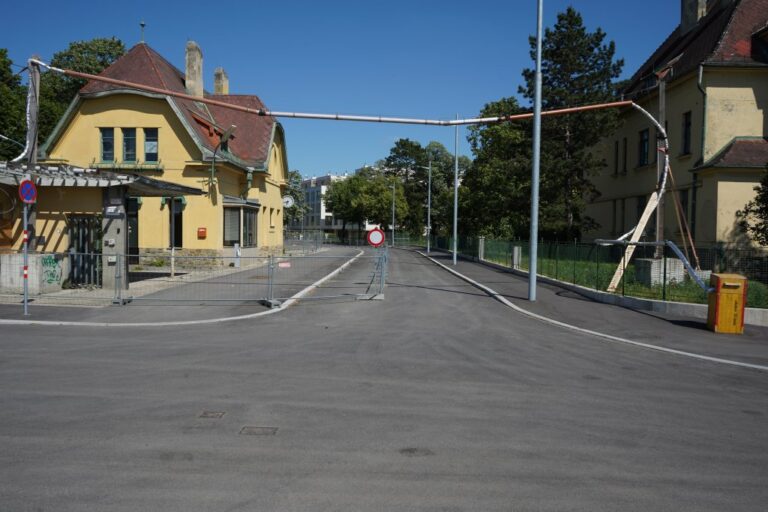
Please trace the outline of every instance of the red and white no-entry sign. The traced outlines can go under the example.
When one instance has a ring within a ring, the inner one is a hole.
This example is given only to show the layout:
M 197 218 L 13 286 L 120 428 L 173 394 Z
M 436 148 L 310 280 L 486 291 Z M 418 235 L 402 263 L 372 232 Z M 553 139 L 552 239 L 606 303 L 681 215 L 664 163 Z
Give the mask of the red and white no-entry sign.
M 370 245 L 374 247 L 378 247 L 384 244 L 385 240 L 385 234 L 380 228 L 374 228 L 367 232 L 367 241 Z

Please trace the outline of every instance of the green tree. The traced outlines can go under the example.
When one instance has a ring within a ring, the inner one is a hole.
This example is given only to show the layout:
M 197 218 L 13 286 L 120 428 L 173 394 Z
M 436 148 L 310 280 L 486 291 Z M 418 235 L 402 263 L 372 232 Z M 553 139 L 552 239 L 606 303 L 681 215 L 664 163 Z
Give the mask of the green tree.
M 390 154 L 384 159 L 383 164 L 385 174 L 394 178 L 402 183 L 403 191 L 408 208 L 408 213 L 401 223 L 401 228 L 405 231 L 412 234 L 420 234 L 425 225 L 425 213 L 427 172 L 424 168 L 427 164 L 427 154 L 424 148 L 418 142 L 407 139 L 398 139 L 390 150 Z
M 284 216 L 284 225 L 287 226 L 292 223 L 300 221 L 307 211 L 306 199 L 301 185 L 303 178 L 298 170 L 289 170 L 287 178 L 287 188 L 285 194 L 293 198 L 294 202 L 293 206 L 285 209 Z
M 21 77 L 13 72 L 7 49 L 0 49 L 0 134 L 12 140 L 23 144 L 26 139 L 26 122 L 25 117 L 26 107 L 26 88 L 21 83 Z M 19 155 L 23 151 L 17 144 L 0 138 L 0 161 L 9 160 Z
M 111 38 L 97 38 L 87 41 L 78 41 L 70 43 L 66 50 L 55 53 L 51 61 L 52 66 L 92 74 L 98 74 L 125 53 L 125 46 L 118 38 Z M 40 88 L 39 139 L 42 143 L 47 138 L 74 98 L 79 90 L 87 81 L 83 79 L 70 77 L 57 73 L 48 71 L 42 74 Z
M 447 206 L 438 203 L 447 199 L 445 189 L 451 189 L 450 203 L 452 220 L 454 155 L 439 142 L 433 141 L 423 147 L 418 142 L 400 138 L 390 150 L 390 154 L 379 163 L 385 174 L 396 179 L 402 183 L 404 199 L 407 204 L 407 213 L 402 221 L 397 222 L 399 228 L 413 235 L 423 235 L 426 226 L 429 174 L 429 162 L 432 161 L 432 175 L 433 235 L 443 232 L 449 224 L 441 213 L 447 211 Z M 459 158 L 459 172 L 462 177 L 472 165 L 472 161 L 462 154 Z
M 593 155 L 592 148 L 602 137 L 614 131 L 618 124 L 618 113 L 614 108 L 561 116 L 544 117 L 542 124 L 542 142 L 540 195 L 541 199 L 540 222 L 542 234 L 570 240 L 597 226 L 594 220 L 583 214 L 586 204 L 600 195 L 589 178 L 605 166 L 605 162 Z M 568 7 L 565 12 L 558 14 L 557 21 L 553 29 L 547 28 L 543 39 L 542 58 L 542 88 L 543 106 L 544 110 L 606 102 L 616 99 L 616 81 L 623 67 L 623 60 L 614 60 L 615 45 L 612 41 L 605 44 L 606 35 L 600 28 L 591 33 L 585 28 L 582 17 L 574 8 Z M 531 102 L 534 96 L 534 69 L 526 69 L 523 73 L 526 85 L 518 91 Z M 535 38 L 530 37 L 531 55 L 535 59 Z
M 738 211 L 736 215 L 742 228 L 754 241 L 764 246 L 768 246 L 768 166 L 759 184 L 754 189 L 757 194 L 754 199 L 746 204 L 743 210 Z
M 367 222 L 378 224 L 385 228 L 391 224 L 392 185 L 395 184 L 395 211 L 396 221 L 399 225 L 407 215 L 408 208 L 405 198 L 403 185 L 397 179 L 371 167 L 362 169 L 357 173 L 346 179 L 332 183 L 325 197 L 327 207 L 333 214 L 335 218 L 341 219 L 342 223 L 341 237 L 345 240 L 347 236 L 347 224 L 356 224 L 359 230 Z
M 507 122 L 470 127 L 468 139 L 475 158 L 473 165 L 463 180 L 462 186 L 467 190 L 460 207 L 461 215 L 460 230 L 463 234 L 480 235 L 501 238 L 523 237 L 527 235 L 530 216 L 530 156 L 531 150 L 530 123 L 512 123 Z M 486 104 L 480 113 L 480 117 L 492 117 L 516 114 L 521 111 L 517 100 L 510 97 Z

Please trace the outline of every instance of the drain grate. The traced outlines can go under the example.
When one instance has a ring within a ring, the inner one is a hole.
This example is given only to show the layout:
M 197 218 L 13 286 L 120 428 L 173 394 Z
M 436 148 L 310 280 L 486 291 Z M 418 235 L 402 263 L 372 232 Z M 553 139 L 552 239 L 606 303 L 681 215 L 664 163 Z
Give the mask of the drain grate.
M 245 426 L 239 432 L 240 435 L 263 436 L 268 436 L 277 434 L 278 428 L 276 427 L 246 426 Z
M 218 419 L 222 418 L 225 414 L 225 412 L 219 411 L 204 411 L 200 414 L 199 418 L 214 419 Z

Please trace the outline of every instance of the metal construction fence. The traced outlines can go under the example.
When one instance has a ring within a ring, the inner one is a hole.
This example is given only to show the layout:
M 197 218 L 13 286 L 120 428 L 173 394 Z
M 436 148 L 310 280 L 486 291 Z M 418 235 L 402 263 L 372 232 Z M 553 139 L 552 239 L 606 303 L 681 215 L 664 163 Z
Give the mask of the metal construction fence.
M 662 248 L 660 257 L 656 257 L 657 248 L 638 246 L 627 266 L 615 293 L 630 296 L 661 300 L 697 303 L 706 303 L 707 295 L 686 273 L 682 263 L 668 247 Z M 568 283 L 605 291 L 620 263 L 624 252 L 624 246 L 587 243 L 539 242 L 538 247 L 537 274 Z M 747 307 L 768 308 L 768 250 L 732 248 L 724 245 L 707 248 L 697 248 L 700 265 L 699 277 L 708 282 L 710 273 L 736 273 L 748 277 Z M 459 255 L 491 262 L 511 268 L 528 271 L 531 256 L 528 242 L 461 237 L 457 243 Z M 431 246 L 444 250 L 452 250 L 452 238 L 435 238 Z M 695 260 L 690 256 L 691 263 L 695 265 Z
M 338 230 L 327 232 L 320 230 L 310 230 L 287 230 L 284 234 L 284 241 L 286 252 L 293 250 L 317 250 L 324 245 L 341 245 L 355 247 L 361 247 L 368 246 L 367 237 L 367 231 L 355 230 L 350 229 L 343 233 Z M 395 246 L 403 246 L 426 245 L 426 237 L 417 237 L 405 234 L 396 233 L 395 240 Z M 385 230 L 386 245 L 392 246 L 391 231 Z
M 223 305 L 262 304 L 273 308 L 341 267 L 346 270 L 302 300 L 329 298 L 370 298 L 382 294 L 386 283 L 388 254 L 386 249 L 365 251 L 356 248 L 334 247 L 311 254 L 276 255 L 253 257 L 194 256 L 168 253 L 147 255 L 114 255 L 66 253 L 31 254 L 29 269 L 29 295 L 33 304 L 98 305 L 112 304 L 179 305 L 189 304 L 210 306 Z M 2 254 L 0 258 L 0 303 L 18 303 L 23 297 L 23 261 L 20 254 Z M 128 271 L 124 273 L 126 258 L 129 258 Z

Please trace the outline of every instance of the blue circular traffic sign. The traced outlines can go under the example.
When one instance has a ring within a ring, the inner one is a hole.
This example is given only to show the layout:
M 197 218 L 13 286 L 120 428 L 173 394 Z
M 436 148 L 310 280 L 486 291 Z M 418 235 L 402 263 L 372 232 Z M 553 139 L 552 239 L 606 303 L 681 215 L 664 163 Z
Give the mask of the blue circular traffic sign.
M 22 201 L 27 204 L 31 204 L 36 202 L 37 196 L 37 189 L 33 181 L 26 179 L 20 182 L 19 189 L 19 195 Z

